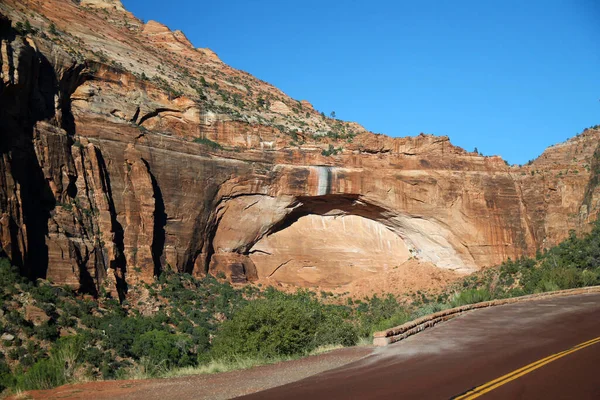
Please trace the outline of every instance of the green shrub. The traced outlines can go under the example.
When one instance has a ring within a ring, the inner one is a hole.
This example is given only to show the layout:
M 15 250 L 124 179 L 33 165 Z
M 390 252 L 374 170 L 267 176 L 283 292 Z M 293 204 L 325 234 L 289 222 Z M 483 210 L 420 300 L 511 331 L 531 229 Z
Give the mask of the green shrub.
M 543 265 L 535 269 L 524 275 L 523 282 L 525 290 L 529 293 L 535 293 L 574 288 L 582 286 L 581 271 L 572 266 L 566 267 L 552 267 L 547 265 Z
M 19 346 L 19 347 L 12 348 L 8 353 L 8 358 L 12 360 L 18 360 L 26 354 L 27 352 L 25 348 Z
M 322 345 L 331 344 L 354 344 L 358 340 L 356 329 L 349 324 L 342 323 L 340 309 L 320 303 L 308 292 L 300 292 L 295 295 L 286 295 L 268 290 L 266 297 L 249 303 L 235 314 L 231 320 L 224 322 L 213 343 L 212 354 L 214 358 L 233 359 L 244 357 L 275 358 L 282 356 L 292 356 L 305 354 Z
M 313 348 L 317 348 L 322 346 L 331 345 L 355 346 L 358 340 L 358 328 L 349 322 L 344 320 L 341 316 L 335 314 L 332 316 L 326 317 L 325 321 L 318 325 L 315 335 Z
M 381 331 L 402 324 L 410 319 L 410 313 L 396 301 L 398 300 L 389 293 L 386 297 L 382 298 L 375 295 L 365 303 L 361 302 L 357 308 L 359 324 L 359 336 L 364 337 L 371 336 L 374 332 Z
M 101 365 L 103 357 L 103 353 L 102 352 L 99 348 L 95 347 L 88 347 L 83 351 L 82 356 L 82 361 L 88 363 L 93 366 L 97 366 Z
M 341 147 L 337 148 L 336 148 L 331 144 L 330 143 L 327 150 L 325 150 L 325 149 L 321 151 L 321 154 L 324 156 L 338 155 L 337 154 L 342 152 L 343 150 Z
M 16 292 L 15 284 L 23 285 L 26 289 L 29 287 L 27 279 L 21 276 L 17 267 L 12 266 L 9 260 L 5 258 L 0 258 L 0 286 L 2 289 L 2 294 L 3 298 L 8 298 L 12 294 Z
M 15 30 L 20 34 L 25 35 L 29 33 L 35 33 L 36 31 L 31 25 L 29 20 L 27 18 L 24 23 L 20 22 L 16 22 L 15 26 Z
M 114 312 L 104 317 L 103 317 L 98 326 L 99 329 L 105 332 L 103 343 L 107 348 L 114 349 L 119 356 L 124 357 L 136 356 L 132 350 L 135 340 L 148 331 L 161 329 L 161 324 L 158 320 L 159 316 L 154 318 L 129 316 L 121 312 Z
M 23 390 L 38 390 L 49 389 L 66 383 L 66 380 L 64 376 L 64 367 L 57 358 L 51 358 L 38 361 L 23 375 L 17 377 L 17 386 Z
M 231 359 L 239 356 L 248 357 L 275 357 L 285 355 L 303 354 L 309 349 L 316 330 L 318 317 L 300 303 L 281 298 L 282 299 L 263 299 L 250 303 L 233 317 L 233 319 L 224 323 L 214 343 L 213 352 L 216 358 L 226 358 Z
M 16 385 L 19 389 L 26 390 L 33 390 L 48 389 L 65 384 L 73 379 L 75 371 L 79 364 L 79 358 L 82 351 L 83 341 L 81 337 L 76 336 L 60 338 L 56 343 L 51 352 L 50 357 L 38 361 L 28 370 L 24 373 L 16 376 Z
M 456 294 L 454 298 L 450 301 L 453 307 L 458 307 L 464 305 L 473 304 L 485 301 L 491 300 L 492 296 L 487 288 L 481 288 L 479 289 L 469 289 Z
M 191 336 L 192 343 L 196 346 L 196 352 L 199 357 L 205 356 L 207 351 L 210 346 L 210 337 L 208 329 L 202 326 L 197 326 L 192 329 Z
M 424 316 L 438 312 L 451 307 L 451 305 L 446 303 L 433 302 L 429 303 L 423 305 L 419 307 L 414 311 L 412 312 L 411 317 L 412 319 L 416 319 Z
M 222 149 L 222 146 L 218 143 L 207 138 L 203 138 L 199 137 L 193 140 L 194 143 L 198 143 L 209 147 L 214 150 L 218 150 Z
M 191 344 L 188 338 L 182 335 L 172 334 L 162 330 L 155 330 L 144 333 L 136 338 L 133 344 L 132 349 L 133 354 L 139 359 L 146 358 L 153 364 L 160 364 L 164 365 L 168 368 L 177 367 L 185 367 L 193 364 L 193 359 L 190 352 Z
M 56 340 L 59 336 L 59 332 L 57 326 L 50 321 L 44 323 L 39 326 L 34 328 L 35 334 L 39 340 L 47 340 L 52 341 Z
M 581 278 L 580 276 L 581 282 L 583 287 L 590 286 L 594 286 L 599 284 L 600 282 L 600 271 L 596 271 L 587 269 L 581 272 Z
M 40 284 L 31 288 L 30 292 L 33 297 L 39 302 L 44 303 L 51 303 L 51 304 L 55 302 L 59 294 L 64 289 L 52 286 L 44 283 L 40 283 Z
M 10 369 L 5 360 L 4 354 L 0 353 L 0 393 L 7 388 L 15 386 L 15 380 Z

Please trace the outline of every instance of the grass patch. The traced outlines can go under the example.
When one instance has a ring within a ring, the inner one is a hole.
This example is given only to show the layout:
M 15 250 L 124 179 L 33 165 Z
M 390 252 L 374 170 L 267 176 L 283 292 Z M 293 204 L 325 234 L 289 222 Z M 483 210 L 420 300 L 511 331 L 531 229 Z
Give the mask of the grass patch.
M 16 387 L 23 390 L 39 390 L 48 389 L 68 383 L 80 381 L 76 376 L 77 371 L 81 365 L 80 360 L 82 345 L 79 337 L 68 337 L 59 340 L 51 352 L 50 357 L 37 362 L 25 373 L 16 377 Z
M 285 356 L 281 356 L 279 357 L 268 358 L 254 357 L 237 357 L 226 359 L 212 360 L 206 364 L 195 367 L 188 367 L 173 369 L 168 371 L 161 376 L 164 378 L 169 378 L 205 374 L 210 374 L 240 370 L 249 369 L 257 366 L 278 363 L 278 362 L 289 361 L 299 357 Z
M 323 345 L 316 348 L 312 350 L 309 354 L 309 356 L 317 355 L 327 353 L 336 350 L 341 349 L 347 347 L 340 344 L 330 344 L 326 345 Z

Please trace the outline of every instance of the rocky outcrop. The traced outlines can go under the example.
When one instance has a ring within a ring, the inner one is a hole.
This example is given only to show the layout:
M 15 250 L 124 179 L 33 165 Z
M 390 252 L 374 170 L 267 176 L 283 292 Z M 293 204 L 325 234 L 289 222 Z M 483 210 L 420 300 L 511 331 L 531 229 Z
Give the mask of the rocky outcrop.
M 181 52 L 187 49 L 190 50 L 194 50 L 193 45 L 181 31 L 176 31 L 172 32 L 167 26 L 155 21 L 148 21 L 145 25 L 142 32 L 147 37 L 148 41 L 169 51 L 174 52 Z
M 125 10 L 120 0 L 81 0 L 80 3 L 85 6 L 104 9 L 112 9 L 121 11 L 125 11 Z
M 592 129 L 547 151 L 528 166 L 510 167 L 500 157 L 484 157 L 453 146 L 447 137 L 427 135 L 397 139 L 365 132 L 359 125 L 321 117 L 308 102 L 296 102 L 265 83 L 216 61 L 209 53 L 195 49 L 183 35 L 153 21 L 145 25 L 122 11 L 116 2 L 96 2 L 89 8 L 55 0 L 30 6 L 38 34 L 17 32 L 14 21 L 25 18 L 19 3 L 10 0 L 0 6 L 1 18 L 0 155 L 0 248 L 30 278 L 44 277 L 94 294 L 104 284 L 124 297 L 129 286 L 149 281 L 167 269 L 199 275 L 224 273 L 232 281 L 316 287 L 343 290 L 372 282 L 373 277 L 400 272 L 442 270 L 461 275 L 557 244 L 572 230 L 586 231 L 600 209 L 598 130 Z M 69 34 L 41 35 L 50 22 Z M 84 48 L 103 49 L 102 57 L 84 52 Z M 175 76 L 163 71 L 188 68 Z M 234 104 L 226 113 L 223 104 Z

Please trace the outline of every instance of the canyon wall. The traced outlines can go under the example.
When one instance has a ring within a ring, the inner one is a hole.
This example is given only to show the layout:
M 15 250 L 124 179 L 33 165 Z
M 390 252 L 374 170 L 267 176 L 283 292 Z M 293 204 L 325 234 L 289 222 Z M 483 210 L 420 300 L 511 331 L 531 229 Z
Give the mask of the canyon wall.
M 598 175 L 600 171 L 600 130 L 594 128 L 549 149 L 527 166 L 509 166 L 499 157 L 487 157 L 452 146 L 448 138 L 425 135 L 395 139 L 367 132 L 360 125 L 323 117 L 306 102 L 296 102 L 268 84 L 223 64 L 210 49 L 195 49 L 182 33 L 153 22 L 144 24 L 127 12 L 117 0 L 81 2 L 52 0 L 24 5 L 12 0 L 0 5 L 0 248 L 31 279 L 40 277 L 95 294 L 103 284 L 125 296 L 128 286 L 150 281 L 165 270 L 198 275 L 223 273 L 234 283 L 252 282 L 343 289 L 360 280 L 399 268 L 421 264 L 462 275 L 555 245 L 572 231 L 585 232 L 600 210 Z M 152 77 L 166 52 L 182 73 Z M 27 15 L 36 15 L 29 33 L 16 25 Z M 233 89 L 225 94 L 221 88 L 227 84 Z

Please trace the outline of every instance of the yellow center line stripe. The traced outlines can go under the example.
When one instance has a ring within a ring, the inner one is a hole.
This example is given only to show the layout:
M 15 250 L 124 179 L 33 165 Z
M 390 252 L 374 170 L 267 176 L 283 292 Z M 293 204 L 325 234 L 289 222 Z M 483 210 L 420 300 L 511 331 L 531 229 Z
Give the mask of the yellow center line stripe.
M 474 399 L 524 375 L 537 369 L 551 362 L 584 348 L 600 342 L 600 337 L 595 338 L 558 353 L 549 356 L 518 369 L 491 381 L 485 384 L 472 389 L 461 395 L 453 398 L 456 400 L 467 400 Z

